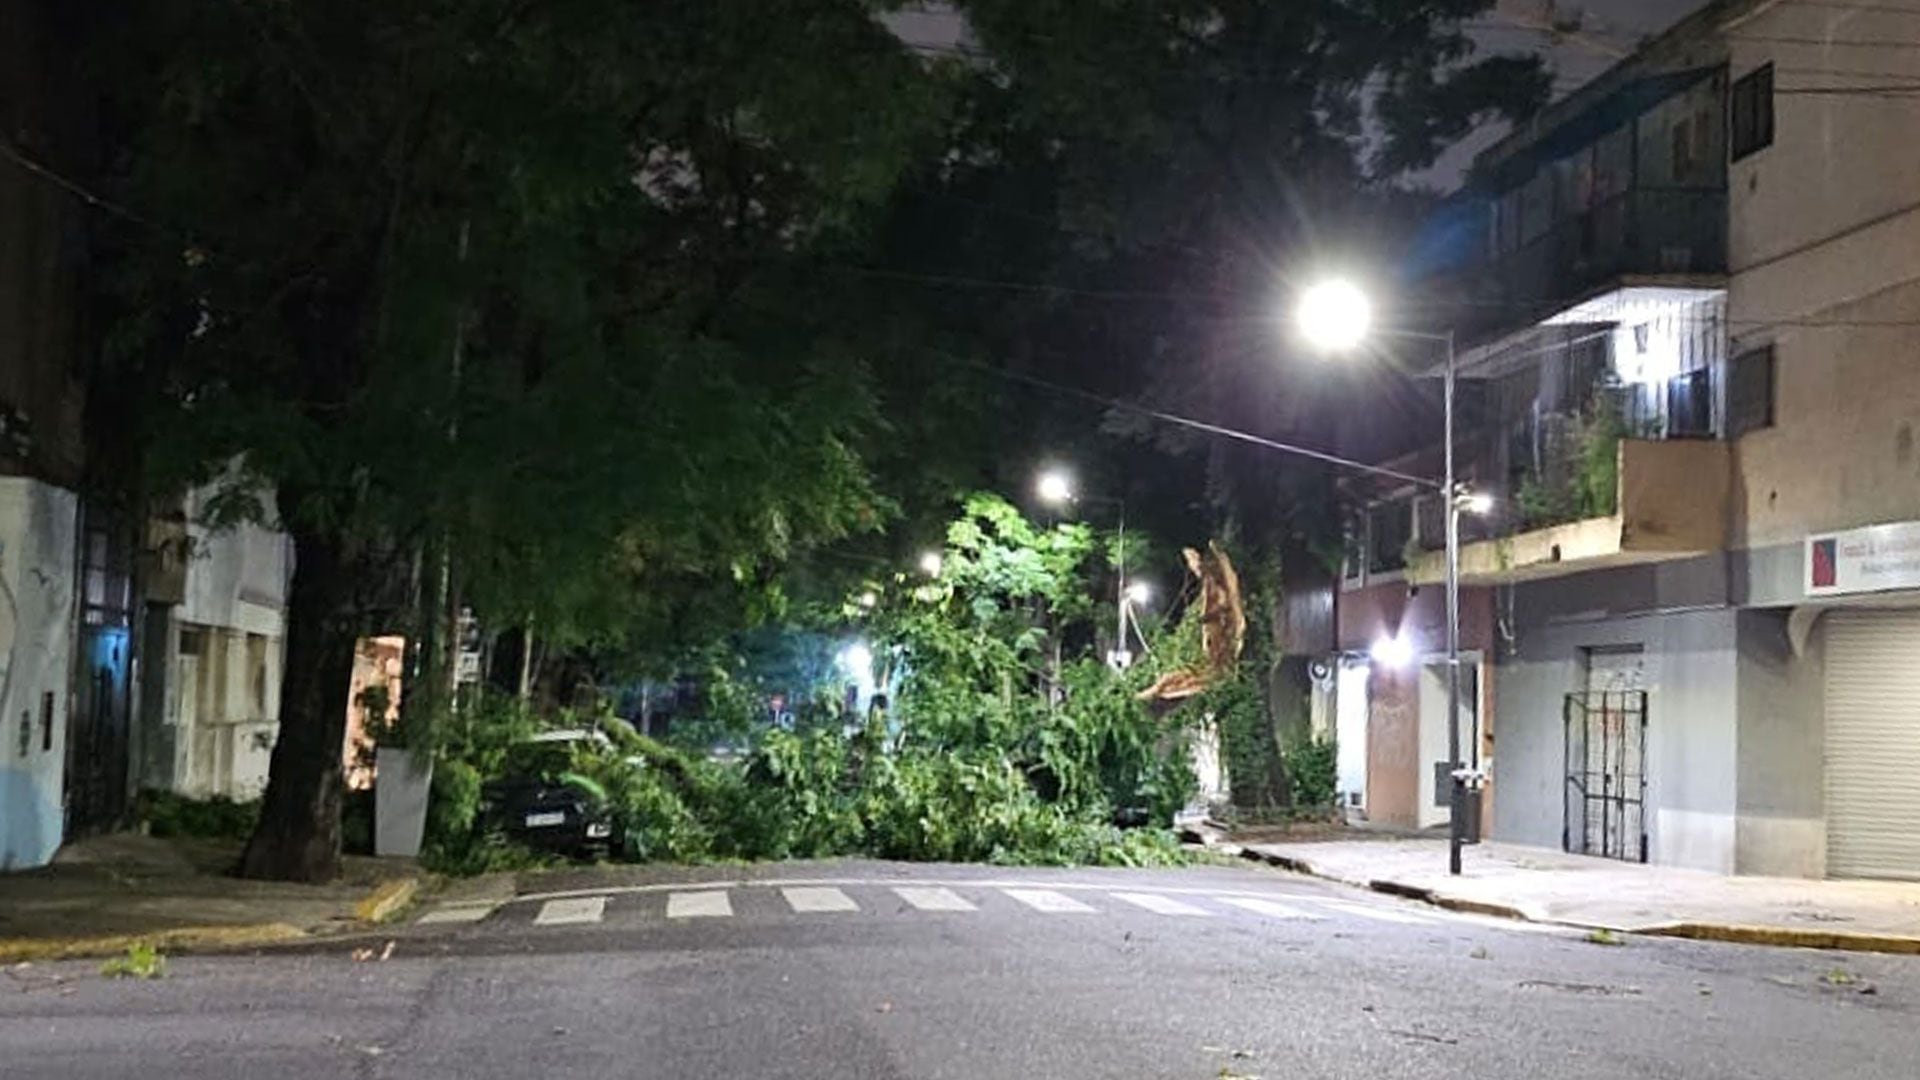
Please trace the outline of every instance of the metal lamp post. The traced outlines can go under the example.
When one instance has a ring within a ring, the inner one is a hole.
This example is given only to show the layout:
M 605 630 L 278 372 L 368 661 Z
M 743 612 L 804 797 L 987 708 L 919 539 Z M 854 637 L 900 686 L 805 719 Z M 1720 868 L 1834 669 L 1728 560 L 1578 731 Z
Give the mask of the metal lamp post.
M 1036 492 L 1043 501 L 1056 505 L 1087 501 L 1112 502 L 1118 507 L 1118 526 L 1116 556 L 1116 634 L 1114 652 L 1116 666 L 1124 667 L 1131 660 L 1127 646 L 1127 607 L 1130 591 L 1125 562 L 1126 554 L 1125 539 L 1126 501 L 1120 497 L 1083 496 L 1075 492 L 1067 475 L 1057 470 L 1049 470 L 1041 475 L 1036 483 Z
M 1455 408 L 1456 352 L 1454 334 L 1374 329 L 1371 304 L 1365 293 L 1349 282 L 1334 279 L 1312 287 L 1302 294 L 1297 317 L 1301 330 L 1311 343 L 1333 351 L 1350 351 L 1374 334 L 1435 342 L 1444 345 L 1444 472 L 1440 490 L 1445 503 L 1445 550 L 1446 674 L 1450 790 L 1449 873 L 1460 875 L 1465 834 L 1469 771 L 1462 764 L 1459 713 L 1460 696 L 1459 515 L 1469 499 L 1457 485 L 1455 453 Z

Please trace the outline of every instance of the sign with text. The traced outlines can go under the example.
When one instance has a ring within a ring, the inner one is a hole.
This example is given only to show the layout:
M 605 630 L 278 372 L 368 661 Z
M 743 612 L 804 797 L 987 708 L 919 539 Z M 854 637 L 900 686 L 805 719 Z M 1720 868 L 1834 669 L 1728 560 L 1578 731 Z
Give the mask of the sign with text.
M 1833 534 L 1810 536 L 1806 543 L 1806 592 L 1809 597 L 1902 589 L 1920 588 L 1920 521 L 1866 527 Z

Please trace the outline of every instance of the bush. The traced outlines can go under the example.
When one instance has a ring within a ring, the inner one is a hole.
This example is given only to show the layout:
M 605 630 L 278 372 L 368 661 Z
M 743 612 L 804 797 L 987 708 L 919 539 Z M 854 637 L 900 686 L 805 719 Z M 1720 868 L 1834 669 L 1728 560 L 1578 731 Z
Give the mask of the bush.
M 1288 747 L 1283 757 L 1294 807 L 1301 809 L 1321 809 L 1331 807 L 1335 801 L 1337 785 L 1337 747 L 1331 739 L 1302 738 Z
M 160 790 L 146 790 L 140 795 L 138 816 L 148 827 L 149 833 L 156 837 L 191 837 L 207 839 L 243 840 L 250 836 L 259 820 L 260 804 L 258 800 L 238 802 L 219 795 L 202 800 Z

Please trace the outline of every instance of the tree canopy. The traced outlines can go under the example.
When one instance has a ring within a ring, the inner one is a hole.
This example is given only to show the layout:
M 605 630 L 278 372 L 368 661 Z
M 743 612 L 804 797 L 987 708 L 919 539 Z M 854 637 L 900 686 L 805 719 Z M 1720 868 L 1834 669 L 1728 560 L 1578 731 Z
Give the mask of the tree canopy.
M 627 656 L 671 653 L 780 611 L 796 587 L 843 580 L 812 552 L 891 558 L 945 515 L 955 492 L 1022 476 L 1042 448 L 1098 444 L 1082 404 L 1011 391 L 990 372 L 1004 367 L 1112 393 L 1153 392 L 1234 423 L 1278 390 L 1243 381 L 1250 329 L 1280 267 L 1335 248 L 1404 197 L 1386 185 L 1488 109 L 1524 112 L 1545 90 L 1536 64 L 1504 60 L 1466 65 L 1459 24 L 1482 0 L 968 1 L 957 4 L 978 44 L 920 48 L 893 35 L 864 0 L 645 2 L 638 0 L 366 0 L 273 4 L 236 0 L 118 0 L 95 13 L 116 197 L 139 213 L 109 235 L 111 358 L 155 492 L 218 479 L 226 516 L 276 515 L 297 544 L 284 695 L 266 807 L 242 869 L 253 875 L 318 879 L 337 866 L 339 750 L 354 637 L 414 613 L 442 577 L 488 617 Z M 1192 538 L 1193 476 L 1161 467 L 1160 527 Z

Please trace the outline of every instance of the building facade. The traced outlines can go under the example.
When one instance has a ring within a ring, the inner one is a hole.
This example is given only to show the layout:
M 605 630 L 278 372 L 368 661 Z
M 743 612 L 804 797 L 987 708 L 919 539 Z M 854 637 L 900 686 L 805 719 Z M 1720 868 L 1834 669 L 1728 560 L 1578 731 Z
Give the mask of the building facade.
M 142 708 L 143 785 L 198 798 L 217 796 L 238 800 L 257 798 L 266 784 L 271 747 L 277 735 L 287 596 L 292 566 L 291 540 L 282 532 L 249 523 L 216 529 L 205 524 L 209 490 L 190 493 L 178 518 L 151 530 L 173 534 L 171 573 L 149 575 L 145 661 L 149 687 Z
M 1462 550 L 1463 581 L 1488 598 L 1492 693 L 1501 723 L 1483 725 L 1492 783 L 1489 832 L 1498 839 L 1723 872 L 1920 879 L 1920 695 L 1920 616 L 1920 361 L 1920 149 L 1889 133 L 1920 131 L 1920 96 L 1887 87 L 1920 74 L 1920 51 L 1871 47 L 1920 33 L 1920 0 L 1815 5 L 1719 0 L 1482 155 L 1473 182 L 1435 223 L 1429 243 L 1447 265 L 1434 279 L 1461 314 L 1463 392 L 1473 417 L 1459 446 L 1471 484 L 1496 496 L 1498 510 Z M 1360 506 L 1355 559 L 1373 569 L 1404 553 L 1399 574 L 1423 595 L 1443 578 L 1443 557 L 1422 542 L 1438 509 L 1386 497 Z

